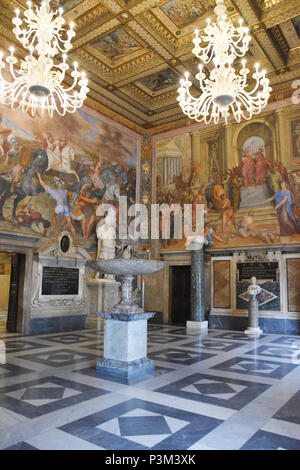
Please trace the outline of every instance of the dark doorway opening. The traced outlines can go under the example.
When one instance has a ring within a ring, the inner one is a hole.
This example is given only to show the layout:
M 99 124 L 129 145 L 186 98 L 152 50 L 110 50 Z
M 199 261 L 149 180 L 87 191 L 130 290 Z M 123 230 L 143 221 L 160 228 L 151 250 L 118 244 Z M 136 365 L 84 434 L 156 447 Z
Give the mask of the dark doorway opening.
M 14 333 L 18 331 L 22 328 L 23 302 L 24 283 L 26 255 L 16 253 L 0 252 L 0 259 L 6 260 L 1 264 L 0 262 L 0 273 L 3 271 L 3 274 L 0 274 L 1 291 L 2 296 L 0 328 L 5 329 L 10 332 Z
M 173 266 L 171 270 L 171 319 L 172 323 L 179 324 L 185 324 L 190 318 L 190 305 L 191 275 L 191 270 L 190 266 Z

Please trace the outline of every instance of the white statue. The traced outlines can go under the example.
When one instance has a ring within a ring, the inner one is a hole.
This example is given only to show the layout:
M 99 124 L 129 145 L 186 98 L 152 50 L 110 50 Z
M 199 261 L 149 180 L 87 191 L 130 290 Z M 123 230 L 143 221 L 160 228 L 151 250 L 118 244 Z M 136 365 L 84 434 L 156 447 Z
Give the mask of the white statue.
M 257 284 L 256 279 L 256 277 L 251 277 L 251 283 L 248 288 L 247 291 L 251 296 L 256 297 L 261 291 L 261 287 Z
M 110 260 L 115 258 L 116 236 L 116 232 L 115 225 L 111 221 L 110 215 L 108 214 L 99 222 L 96 227 L 96 231 L 98 242 L 97 259 L 106 260 Z M 104 274 L 104 280 L 116 280 L 114 275 Z M 95 279 L 99 280 L 99 272 L 96 272 Z
M 124 258 L 122 259 L 131 259 L 131 251 L 132 253 L 131 246 L 129 245 L 127 245 L 124 250 L 123 253 L 122 257 Z
M 202 249 L 203 245 L 205 242 L 205 240 L 203 236 L 197 235 L 190 235 L 186 237 L 186 241 L 185 248 L 187 250 L 198 250 Z
M 97 224 L 96 231 L 97 236 L 98 240 L 98 244 L 97 259 L 107 260 L 115 258 L 116 236 L 116 231 L 115 226 L 111 222 L 108 214 L 104 219 Z

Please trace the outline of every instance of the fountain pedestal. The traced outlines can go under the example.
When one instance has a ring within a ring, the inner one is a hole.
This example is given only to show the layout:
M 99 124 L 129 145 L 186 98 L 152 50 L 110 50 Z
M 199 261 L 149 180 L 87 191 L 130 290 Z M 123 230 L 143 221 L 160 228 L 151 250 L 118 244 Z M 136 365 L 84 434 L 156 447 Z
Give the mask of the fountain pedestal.
M 119 377 L 128 381 L 135 377 L 154 373 L 154 364 L 147 356 L 147 320 L 156 314 L 149 311 L 145 313 L 143 308 L 138 305 L 132 295 L 132 286 L 133 276 L 139 274 L 144 275 L 153 273 L 165 268 L 165 263 L 160 261 L 155 261 L 140 259 L 115 259 L 113 260 L 99 260 L 89 263 L 92 268 L 99 272 L 118 275 L 121 279 L 122 295 L 121 301 L 107 312 L 98 312 L 98 317 L 103 318 L 105 322 L 104 331 L 104 358 L 100 359 L 97 364 L 96 369 L 99 374 Z
M 155 315 L 155 313 L 139 313 L 135 314 L 113 313 L 103 313 L 99 312 L 97 315 L 105 320 L 104 340 L 104 358 L 98 361 L 96 368 L 97 372 L 101 374 L 116 376 L 121 377 L 127 380 L 148 373 L 154 373 L 154 364 L 147 356 L 147 320 Z

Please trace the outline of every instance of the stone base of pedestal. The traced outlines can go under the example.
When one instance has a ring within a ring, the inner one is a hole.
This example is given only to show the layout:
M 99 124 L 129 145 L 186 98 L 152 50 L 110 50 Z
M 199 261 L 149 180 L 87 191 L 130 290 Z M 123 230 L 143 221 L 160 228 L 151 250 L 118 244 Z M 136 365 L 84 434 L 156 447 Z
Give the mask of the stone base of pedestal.
M 193 330 L 197 330 L 203 332 L 207 332 L 208 330 L 208 321 L 187 321 L 186 325 L 187 329 Z
M 244 335 L 245 334 L 249 336 L 259 336 L 264 332 L 258 327 L 256 328 L 252 327 L 248 327 L 247 330 L 244 331 Z
M 154 374 L 154 366 L 153 361 L 146 357 L 138 360 L 129 362 L 110 359 L 105 358 L 97 362 L 96 370 L 98 374 L 109 375 L 120 377 L 126 379 L 130 379 L 146 374 Z
M 98 316 L 104 319 L 105 323 L 104 334 L 104 358 L 97 363 L 97 372 L 107 375 L 117 376 L 129 379 L 138 376 L 154 372 L 154 366 L 152 361 L 147 358 L 147 320 L 155 315 L 155 313 L 126 314 L 122 313 L 107 313 L 99 312 Z

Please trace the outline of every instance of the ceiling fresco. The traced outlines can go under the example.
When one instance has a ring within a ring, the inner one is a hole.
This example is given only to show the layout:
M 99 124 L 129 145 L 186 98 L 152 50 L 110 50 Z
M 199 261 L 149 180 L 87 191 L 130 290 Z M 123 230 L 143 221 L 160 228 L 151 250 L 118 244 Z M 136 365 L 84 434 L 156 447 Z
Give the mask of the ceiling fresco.
M 215 4 L 214 0 L 171 0 L 160 7 L 165 14 L 179 27 L 183 27 L 195 21 L 200 17 L 209 11 L 213 10 Z
M 178 81 L 186 69 L 194 76 L 197 66 L 197 61 L 192 53 L 194 32 L 196 27 L 201 31 L 205 26 L 207 17 L 212 17 L 215 0 L 51 0 L 52 8 L 63 7 L 66 22 L 75 21 L 76 36 L 73 41 L 73 48 L 69 55 L 70 64 L 76 60 L 88 76 L 90 90 L 86 104 L 95 109 L 139 132 L 149 135 L 191 123 L 182 113 L 177 101 L 177 93 Z M 257 61 L 266 69 L 273 90 L 271 100 L 291 96 L 293 80 L 300 77 L 300 0 L 277 0 L 275 6 L 271 0 L 225 0 L 228 14 L 234 22 L 241 16 L 249 27 L 253 38 L 247 60 L 251 67 Z M 26 0 L 0 0 L 0 49 L 7 50 L 10 45 L 15 45 L 16 55 L 20 60 L 27 52 L 17 42 L 12 31 L 12 20 L 15 8 L 25 9 Z M 200 93 L 195 80 L 192 92 L 196 97 Z M 66 84 L 71 83 L 71 77 L 66 76 Z M 39 0 L 33 3 L 39 4 Z
M 129 34 L 124 30 L 120 28 L 102 37 L 91 43 L 91 45 L 99 50 L 103 54 L 112 60 L 121 56 L 127 55 L 134 52 L 140 48 L 140 44 Z
M 146 87 L 152 91 L 159 91 L 165 88 L 176 84 L 178 85 L 179 80 L 179 76 L 172 69 L 168 68 L 159 72 L 157 72 L 141 79 L 139 82 L 146 86 Z

